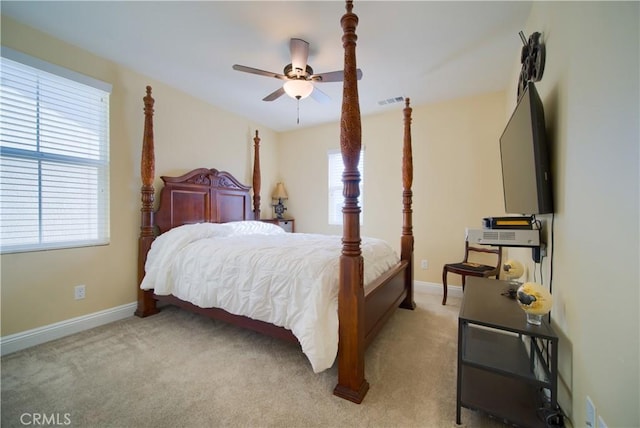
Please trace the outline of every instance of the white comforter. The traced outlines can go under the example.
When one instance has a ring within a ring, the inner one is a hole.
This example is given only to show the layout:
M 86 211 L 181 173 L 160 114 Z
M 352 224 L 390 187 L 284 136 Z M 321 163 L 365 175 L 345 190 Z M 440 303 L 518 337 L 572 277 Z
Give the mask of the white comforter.
M 157 295 L 172 295 L 201 307 L 218 307 L 232 313 L 271 323 L 291 330 L 298 339 L 315 372 L 320 372 L 332 366 L 337 354 L 338 340 L 338 321 L 337 308 L 339 261 L 342 246 L 340 237 L 314 234 L 286 233 L 278 226 L 264 222 L 249 221 L 221 224 L 202 223 L 175 228 L 157 237 L 149 251 L 145 267 L 146 273 L 141 285 L 141 289 L 153 289 Z M 398 256 L 386 242 L 371 238 L 362 238 L 362 251 L 364 259 L 364 281 L 366 285 L 398 262 Z

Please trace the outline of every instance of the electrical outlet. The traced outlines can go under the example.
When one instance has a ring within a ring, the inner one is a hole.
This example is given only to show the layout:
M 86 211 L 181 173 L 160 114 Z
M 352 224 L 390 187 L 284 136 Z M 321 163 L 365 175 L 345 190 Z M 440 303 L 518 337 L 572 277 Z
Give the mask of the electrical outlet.
M 598 416 L 598 421 L 597 428 L 608 428 L 608 427 L 602 417 L 603 416 Z
M 422 259 L 424 260 L 421 260 L 421 269 L 426 270 L 428 269 L 428 261 L 426 259 Z
M 75 300 L 77 300 L 84 299 L 86 290 L 85 289 L 85 285 L 78 285 L 74 287 L 74 296 Z
M 591 428 L 596 428 L 596 409 L 594 404 L 589 396 L 587 396 L 586 399 L 586 410 L 585 417 L 586 415 L 585 423 L 586 427 Z

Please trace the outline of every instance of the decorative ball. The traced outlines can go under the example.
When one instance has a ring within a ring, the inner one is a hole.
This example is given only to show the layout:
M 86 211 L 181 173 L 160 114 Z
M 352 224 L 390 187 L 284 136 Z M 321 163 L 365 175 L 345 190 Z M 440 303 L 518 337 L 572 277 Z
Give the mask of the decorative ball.
M 517 279 L 521 277 L 524 273 L 524 266 L 519 261 L 510 259 L 503 265 L 503 269 L 505 273 L 505 277 L 508 279 Z
M 538 283 L 528 282 L 521 285 L 518 289 L 516 295 L 516 299 L 521 308 L 528 314 L 535 315 L 545 315 L 551 310 L 552 304 L 552 296 L 548 289 Z

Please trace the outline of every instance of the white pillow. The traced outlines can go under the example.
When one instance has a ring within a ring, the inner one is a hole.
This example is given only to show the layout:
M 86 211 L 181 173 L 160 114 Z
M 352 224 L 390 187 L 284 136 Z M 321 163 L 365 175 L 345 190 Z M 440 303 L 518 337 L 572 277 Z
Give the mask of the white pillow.
M 257 234 L 262 235 L 274 235 L 286 233 L 280 226 L 271 223 L 259 221 L 238 221 L 234 222 L 225 223 L 225 225 L 230 227 L 232 232 L 230 236 L 237 236 Z

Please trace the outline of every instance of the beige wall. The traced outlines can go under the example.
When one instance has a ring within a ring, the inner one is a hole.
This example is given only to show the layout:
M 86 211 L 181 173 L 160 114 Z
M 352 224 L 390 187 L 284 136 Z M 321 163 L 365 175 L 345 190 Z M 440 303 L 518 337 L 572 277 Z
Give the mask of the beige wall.
M 197 167 L 216 167 L 228 171 L 247 184 L 251 184 L 253 133 L 256 128 L 261 132 L 263 149 L 262 164 L 263 188 L 273 187 L 276 168 L 276 134 L 267 128 L 213 107 L 201 101 L 118 65 L 56 40 L 2 17 L 2 44 L 44 60 L 85 74 L 112 84 L 110 129 L 111 147 L 111 242 L 108 246 L 1 255 L 2 336 L 19 332 L 130 303 L 136 300 L 137 240 L 140 224 L 140 154 L 143 125 L 143 98 L 146 85 L 152 85 L 155 102 L 156 175 L 177 175 Z M 86 284 L 86 300 L 73 300 L 73 286 Z
M 482 217 L 503 214 L 498 138 L 505 123 L 505 98 L 503 92 L 494 93 L 414 108 L 412 116 L 412 141 L 414 164 L 413 199 L 413 216 L 416 262 L 426 258 L 430 267 L 426 270 L 415 268 L 415 279 L 440 284 L 443 263 L 461 260 L 466 227 L 480 227 Z M 401 164 L 403 137 L 403 104 L 398 104 L 387 113 L 362 118 L 362 141 L 364 149 L 364 198 L 362 235 L 382 238 L 393 244 L 399 252 L 402 223 L 402 187 Z M 341 226 L 329 226 L 327 220 L 327 150 L 339 148 L 339 129 L 336 123 L 324 126 L 285 133 L 280 136 L 279 157 L 282 177 L 289 191 L 288 214 L 296 218 L 296 231 L 307 232 L 342 234 Z M 460 284 L 459 276 L 451 275 L 451 284 Z
M 597 410 L 609 427 L 640 427 L 639 341 L 640 335 L 639 302 L 639 156 L 640 134 L 639 35 L 640 15 L 639 2 L 535 2 L 525 30 L 527 35 L 535 31 L 542 33 L 547 53 L 544 77 L 536 85 L 544 103 L 548 132 L 552 146 L 552 164 L 555 198 L 553 261 L 553 325 L 561 333 L 560 354 L 563 408 L 570 414 L 575 427 L 585 426 L 585 399 L 590 396 Z M 551 238 L 551 216 L 544 216 L 548 243 Z M 542 272 L 548 279 L 552 266 L 547 258 Z M 509 111 L 515 104 L 515 95 L 509 98 Z M 516 94 L 515 83 L 509 93 Z

